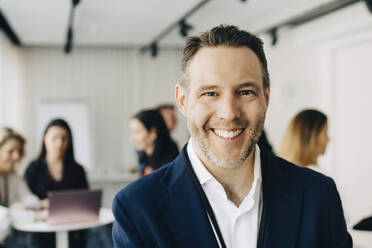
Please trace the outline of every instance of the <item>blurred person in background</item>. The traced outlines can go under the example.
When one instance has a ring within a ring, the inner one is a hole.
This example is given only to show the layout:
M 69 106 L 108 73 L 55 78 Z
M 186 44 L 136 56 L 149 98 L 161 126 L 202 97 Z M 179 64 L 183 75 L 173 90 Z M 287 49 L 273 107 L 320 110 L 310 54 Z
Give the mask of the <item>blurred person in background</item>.
M 13 230 L 13 233 L 11 229 L 11 221 L 16 221 L 29 222 L 41 220 L 45 220 L 47 216 L 47 210 L 41 210 L 42 205 L 37 197 L 30 192 L 26 184 L 23 180 L 15 171 L 15 165 L 20 162 L 24 155 L 24 151 L 25 139 L 19 134 L 12 129 L 7 127 L 2 127 L 0 130 L 0 247 L 19 247 L 22 239 L 23 242 L 25 238 L 24 233 Z M 12 232 L 11 236 L 8 235 Z
M 79 189 L 88 189 L 88 184 L 86 174 L 83 167 L 75 160 L 73 145 L 73 140 L 71 130 L 67 122 L 61 119 L 53 119 L 47 126 L 44 133 L 41 151 L 39 157 L 30 163 L 25 173 L 24 177 L 31 191 L 41 199 L 47 199 L 47 191 Z M 69 239 L 70 247 L 85 247 L 85 235 L 84 231 L 69 232 Z M 44 247 L 54 247 L 55 241 L 55 234 L 39 234 L 37 240 Z
M 176 128 L 178 122 L 176 114 L 174 105 L 170 104 L 162 104 L 157 107 L 156 110 L 158 110 L 161 114 L 170 133 Z
M 139 158 L 140 174 L 145 175 L 151 173 L 152 171 L 173 160 L 179 153 L 178 147 L 171 137 L 168 129 L 162 116 L 158 110 L 143 110 L 133 116 L 130 122 L 131 141 L 134 145 Z
M 290 122 L 285 134 L 280 151 L 280 156 L 289 161 L 295 164 L 315 170 L 319 172 L 323 172 L 325 171 L 318 166 L 317 161 L 319 156 L 325 153 L 329 141 L 328 132 L 328 125 L 327 116 L 323 113 L 317 110 L 311 109 L 307 109 L 297 113 Z

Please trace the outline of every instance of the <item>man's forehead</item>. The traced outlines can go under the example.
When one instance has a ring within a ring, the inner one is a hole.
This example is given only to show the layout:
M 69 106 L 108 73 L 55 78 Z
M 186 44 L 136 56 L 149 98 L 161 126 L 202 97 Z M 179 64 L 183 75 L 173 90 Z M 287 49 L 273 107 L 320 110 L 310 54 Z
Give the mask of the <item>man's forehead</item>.
M 253 57 L 259 62 L 260 62 L 257 56 L 254 52 L 253 50 L 246 46 L 234 47 L 225 45 L 222 45 L 218 46 L 212 46 L 202 47 L 196 52 L 192 58 L 189 63 L 189 65 L 196 61 L 202 60 L 206 60 L 225 56 L 228 54 L 229 56 L 233 56 L 238 58 L 243 56 L 245 57 L 247 56 L 253 59 Z
M 193 81 L 202 81 L 206 80 L 211 81 L 217 81 L 223 78 L 242 80 L 249 81 L 261 81 L 262 84 L 263 72 L 261 63 L 256 54 L 248 47 L 237 47 L 220 46 L 216 47 L 203 47 L 196 53 L 190 62 L 187 71 L 187 76 L 190 84 Z

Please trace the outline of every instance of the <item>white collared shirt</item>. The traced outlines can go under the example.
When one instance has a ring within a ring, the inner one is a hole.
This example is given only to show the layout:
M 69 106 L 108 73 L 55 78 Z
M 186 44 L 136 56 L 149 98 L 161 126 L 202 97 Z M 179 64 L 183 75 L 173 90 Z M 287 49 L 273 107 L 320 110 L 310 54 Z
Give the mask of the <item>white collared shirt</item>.
M 256 248 L 258 235 L 261 210 L 261 206 L 260 202 L 261 196 L 261 185 L 262 181 L 261 172 L 260 148 L 256 145 L 254 167 L 254 177 L 251 189 L 246 197 L 244 198 L 239 207 L 238 207 L 228 199 L 223 187 L 210 173 L 201 162 L 196 153 L 193 146 L 196 145 L 191 137 L 187 147 L 187 150 L 189 158 L 194 171 L 209 201 L 214 213 L 220 230 L 225 243 L 228 248 Z

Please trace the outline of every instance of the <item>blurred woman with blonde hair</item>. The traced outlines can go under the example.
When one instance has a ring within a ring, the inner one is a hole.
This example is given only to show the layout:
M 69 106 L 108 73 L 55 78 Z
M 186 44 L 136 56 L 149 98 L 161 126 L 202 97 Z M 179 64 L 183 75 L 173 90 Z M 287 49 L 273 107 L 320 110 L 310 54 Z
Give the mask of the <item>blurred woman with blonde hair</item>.
M 297 165 L 310 168 L 322 172 L 322 170 L 318 167 L 317 162 L 318 156 L 324 154 L 329 140 L 328 133 L 328 125 L 327 116 L 318 110 L 312 109 L 307 109 L 298 113 L 291 121 L 288 127 L 283 140 L 279 155 L 283 158 Z
M 9 236 L 11 230 L 10 225 L 11 221 L 15 221 L 30 222 L 40 220 L 45 220 L 47 216 L 47 210 L 38 210 L 42 207 L 42 205 L 37 197 L 31 193 L 23 179 L 15 173 L 15 166 L 23 158 L 24 152 L 25 139 L 19 134 L 12 129 L 7 127 L 2 127 L 0 130 L 0 247 L 7 245 L 11 242 L 19 242 L 20 236 L 18 235 L 16 239 L 13 235 L 12 241 L 6 238 Z

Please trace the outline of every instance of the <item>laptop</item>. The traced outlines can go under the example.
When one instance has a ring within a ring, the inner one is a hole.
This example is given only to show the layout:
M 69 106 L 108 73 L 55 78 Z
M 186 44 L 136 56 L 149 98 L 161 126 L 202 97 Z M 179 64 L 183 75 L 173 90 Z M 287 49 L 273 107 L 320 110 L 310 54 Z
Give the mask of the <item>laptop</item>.
M 101 207 L 102 195 L 102 190 L 64 190 L 60 191 L 52 191 L 48 192 L 49 204 L 49 215 L 47 221 L 48 224 L 65 224 L 97 221 L 99 217 L 99 211 Z

